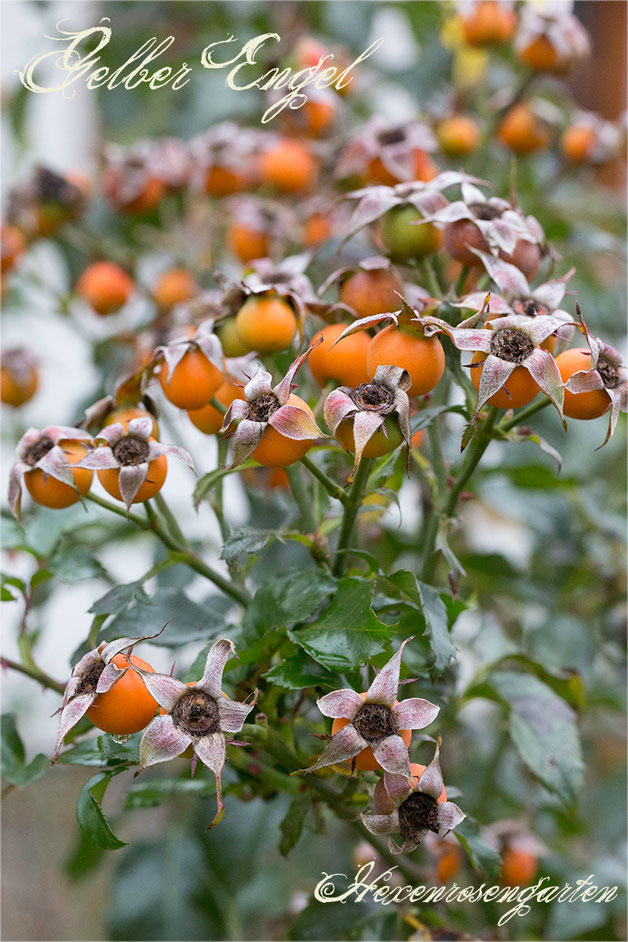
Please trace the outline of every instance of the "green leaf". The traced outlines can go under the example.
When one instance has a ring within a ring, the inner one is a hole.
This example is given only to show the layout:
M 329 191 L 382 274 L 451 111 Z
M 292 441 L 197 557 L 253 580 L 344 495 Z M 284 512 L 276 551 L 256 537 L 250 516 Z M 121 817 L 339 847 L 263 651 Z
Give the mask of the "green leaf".
M 104 849 L 97 846 L 83 834 L 82 830 L 76 829 L 76 841 L 64 866 L 65 872 L 70 880 L 79 881 L 100 866 L 105 855 Z
M 473 868 L 484 872 L 489 881 L 497 882 L 500 874 L 501 859 L 497 851 L 482 837 L 478 823 L 474 818 L 468 816 L 455 829 L 454 834 L 467 854 Z
M 48 569 L 38 569 L 33 575 L 30 581 L 30 589 L 33 590 L 39 586 L 53 577 L 53 573 Z
M 522 760 L 547 788 L 558 795 L 567 804 L 573 803 L 582 784 L 583 765 L 574 712 L 561 697 L 535 676 L 510 672 L 491 673 L 489 683 L 509 708 L 510 718 L 510 736 Z
M 24 581 L 17 577 L 2 573 L 1 578 L 3 588 L 9 585 L 17 589 L 23 595 L 26 589 Z M 15 597 L 9 593 L 11 600 Z
M 77 819 L 82 832 L 87 838 L 98 846 L 106 850 L 114 850 L 126 846 L 126 842 L 119 840 L 112 831 L 101 807 L 103 797 L 110 779 L 109 775 L 99 773 L 88 780 L 80 793 L 77 804 Z
M 239 557 L 244 554 L 258 556 L 279 537 L 278 532 L 271 530 L 262 530 L 244 526 L 234 531 L 224 544 L 221 557 L 228 565 L 237 567 Z
M 406 570 L 399 570 L 382 580 L 387 590 L 403 600 L 424 617 L 426 627 L 424 634 L 428 637 L 430 648 L 434 658 L 434 669 L 440 674 L 457 652 L 449 634 L 449 624 L 448 611 L 440 595 L 433 587 L 419 581 L 414 573 Z
M 251 642 L 277 628 L 291 628 L 298 623 L 312 617 L 324 600 L 336 590 L 336 579 L 318 569 L 306 570 L 290 568 L 276 574 L 267 580 L 257 591 L 242 621 L 242 632 L 246 641 Z
M 356 668 L 366 663 L 375 655 L 383 652 L 394 632 L 393 627 L 385 624 L 377 618 L 371 607 L 374 593 L 374 584 L 372 580 L 359 577 L 345 577 L 338 585 L 337 592 L 327 610 L 313 623 L 297 630 L 289 630 L 289 635 L 294 642 L 302 647 L 314 660 L 331 670 L 342 671 Z
M 126 810 L 154 807 L 169 799 L 190 795 L 204 798 L 213 796 L 216 792 L 215 781 L 201 778 L 183 778 L 179 779 L 154 779 L 132 785 L 127 794 L 124 806 Z
M 5 781 L 20 788 L 24 788 L 43 776 L 50 765 L 50 760 L 44 755 L 40 753 L 29 763 L 25 764 L 25 757 L 24 748 L 15 723 L 15 716 L 11 714 L 4 714 L 1 719 L 1 775 Z
M 4 582 L 0 588 L 0 601 L 16 601 L 17 597 L 13 595 L 5 585 Z
M 126 636 L 148 635 L 157 631 L 169 621 L 166 630 L 158 637 L 151 640 L 151 644 L 169 647 L 174 647 L 200 640 L 205 641 L 217 635 L 224 627 L 224 619 L 221 614 L 206 604 L 201 605 L 189 599 L 181 589 L 173 587 L 162 587 L 149 599 L 150 605 L 143 601 L 127 608 L 118 614 L 99 635 L 99 641 Z
M 61 538 L 48 561 L 48 568 L 53 575 L 63 582 L 71 584 L 78 583 L 89 579 L 106 577 L 106 571 L 94 553 L 86 546 L 73 544 L 69 534 Z
M 283 688 L 295 690 L 318 686 L 328 687 L 333 690 L 335 683 L 335 675 L 328 672 L 309 657 L 302 650 L 298 650 L 295 656 L 285 658 L 278 664 L 273 667 L 263 675 L 266 679 Z
M 287 812 L 280 824 L 281 838 L 278 847 L 282 856 L 286 857 L 295 846 L 299 840 L 303 831 L 303 825 L 311 806 L 311 799 L 306 795 L 297 795 L 291 802 Z
M 118 614 L 123 611 L 134 601 L 147 605 L 154 604 L 143 588 L 141 580 L 126 584 L 117 585 L 93 603 L 88 612 L 98 615 Z

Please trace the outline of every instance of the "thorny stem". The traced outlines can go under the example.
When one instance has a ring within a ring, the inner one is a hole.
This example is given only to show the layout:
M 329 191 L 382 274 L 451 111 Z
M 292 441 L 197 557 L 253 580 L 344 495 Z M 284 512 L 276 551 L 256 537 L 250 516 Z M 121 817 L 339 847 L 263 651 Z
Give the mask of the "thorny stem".
M 342 521 L 333 570 L 334 576 L 340 577 L 343 572 L 347 554 L 343 551 L 347 549 L 352 536 L 354 526 L 362 501 L 362 492 L 368 478 L 371 464 L 371 459 L 362 458 L 359 464 L 350 488 L 346 496 Z
M 133 513 L 127 514 L 125 510 L 93 494 L 88 494 L 85 498 L 114 513 L 125 518 L 147 532 L 154 532 L 164 545 L 179 557 L 181 561 L 209 580 L 226 594 L 232 597 L 240 604 L 246 607 L 251 600 L 247 591 L 234 585 L 227 579 L 203 562 L 196 554 L 187 543 L 178 543 L 165 529 L 148 503 L 145 504 L 147 516 L 146 520 Z
M 492 438 L 493 427 L 497 418 L 498 410 L 491 406 L 485 419 L 468 445 L 459 468 L 452 471 L 453 483 L 446 498 L 444 493 L 440 499 L 444 501 L 438 509 L 430 516 L 425 535 L 424 561 L 422 573 L 422 580 L 428 582 L 432 580 L 436 563 L 436 555 L 434 551 L 439 522 L 442 519 L 446 520 L 454 515 L 459 497 L 482 457 Z
M 25 665 L 5 657 L 0 657 L 0 666 L 11 669 L 21 673 L 40 683 L 43 686 L 59 693 L 63 694 L 66 686 L 60 683 L 38 668 Z
M 285 468 L 289 481 L 292 493 L 300 512 L 300 524 L 307 533 L 313 533 L 316 529 L 316 525 L 312 515 L 311 502 L 304 486 L 300 468 L 296 465 L 290 465 Z
M 347 495 L 343 488 L 335 482 L 320 468 L 315 463 L 307 454 L 300 459 L 302 464 L 309 470 L 312 475 L 316 477 L 326 490 L 330 497 L 339 500 L 342 504 L 346 503 Z

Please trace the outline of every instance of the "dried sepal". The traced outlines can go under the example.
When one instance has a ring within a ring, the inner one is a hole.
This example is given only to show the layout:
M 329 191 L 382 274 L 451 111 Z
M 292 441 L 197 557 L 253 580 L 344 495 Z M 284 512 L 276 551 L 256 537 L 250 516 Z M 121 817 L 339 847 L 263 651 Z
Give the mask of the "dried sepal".
M 410 853 L 421 843 L 430 831 L 442 838 L 461 823 L 466 816 L 454 802 L 440 800 L 444 785 L 439 760 L 440 741 L 439 737 L 433 759 L 417 780 L 411 775 L 386 773 L 377 785 L 373 798 L 374 812 L 361 814 L 362 822 L 371 833 L 379 835 L 401 834 L 401 846 L 389 836 L 389 849 L 393 854 Z
M 216 779 L 217 799 L 217 813 L 209 827 L 215 826 L 225 816 L 222 801 L 221 777 L 226 758 L 226 735 L 240 732 L 247 717 L 257 701 L 257 690 L 244 702 L 230 700 L 222 692 L 222 677 L 227 660 L 235 654 L 235 645 L 228 638 L 221 638 L 213 644 L 208 654 L 202 678 L 195 684 L 187 685 L 170 675 L 147 672 L 138 668 L 134 668 L 142 677 L 149 692 L 166 713 L 153 720 L 144 733 L 140 745 L 140 762 L 136 776 L 145 768 L 176 757 L 191 745 L 194 753 L 194 763 L 198 758 L 211 770 Z
M 398 731 L 405 729 L 422 729 L 434 721 L 440 708 L 429 701 L 419 698 L 412 698 L 396 704 L 395 700 L 399 685 L 401 659 L 405 645 L 412 639 L 408 638 L 401 645 L 397 651 L 376 676 L 364 697 L 349 688 L 334 691 L 320 698 L 316 703 L 322 715 L 336 719 L 345 719 L 350 722 L 332 736 L 325 750 L 315 763 L 304 771 L 310 772 L 354 758 L 364 749 L 371 748 L 377 761 L 385 771 L 411 776 L 407 746 Z
M 120 638 L 110 642 L 103 642 L 96 648 L 84 655 L 74 667 L 65 689 L 60 710 L 60 725 L 53 762 L 58 758 L 66 735 L 86 713 L 98 695 L 109 691 L 133 665 L 129 662 L 125 667 L 118 667 L 112 660 L 127 649 L 132 650 L 133 646 L 143 641 L 151 640 L 161 634 L 162 628 L 158 633 L 145 636 Z
M 410 205 L 417 209 L 426 221 L 449 205 L 442 191 L 452 186 L 471 180 L 481 182 L 461 172 L 453 171 L 444 171 L 428 182 L 417 181 L 409 183 L 401 183 L 394 186 L 371 186 L 350 192 L 343 198 L 358 200 L 358 204 L 353 213 L 345 241 L 367 225 L 379 219 L 390 210 L 398 206 Z
M 179 446 L 161 443 L 152 438 L 153 421 L 148 416 L 130 419 L 127 429 L 119 422 L 105 427 L 94 438 L 95 443 L 106 442 L 94 448 L 74 466 L 94 470 L 118 469 L 120 492 L 128 512 L 140 488 L 146 479 L 151 462 L 162 455 L 175 457 L 187 464 L 190 469 L 194 471 L 192 459 L 186 450 Z
M 208 319 L 198 325 L 193 336 L 186 334 L 174 338 L 167 343 L 157 346 L 154 351 L 153 368 L 164 361 L 169 369 L 167 385 L 172 377 L 174 370 L 188 352 L 194 350 L 199 350 L 219 371 L 223 371 L 223 357 L 222 346 L 218 337 L 214 332 L 215 319 Z
M 354 388 L 342 386 L 331 392 L 325 400 L 324 411 L 325 421 L 334 436 L 344 419 L 352 419 L 355 448 L 354 466 L 349 481 L 353 478 L 362 458 L 367 443 L 380 428 L 386 434 L 384 426 L 388 418 L 394 417 L 397 422 L 409 455 L 411 444 L 408 390 L 412 382 L 407 371 L 399 367 L 390 365 L 380 365 L 371 381 Z
M 575 394 L 604 389 L 610 400 L 609 422 L 605 439 L 599 447 L 603 447 L 614 433 L 620 412 L 628 412 L 628 370 L 620 353 L 613 347 L 601 339 L 592 335 L 578 308 L 581 329 L 585 336 L 591 357 L 591 368 L 573 373 L 564 385 L 564 389 Z
M 515 368 L 522 367 L 527 370 L 540 388 L 548 397 L 562 418 L 564 394 L 560 375 L 554 359 L 549 351 L 541 348 L 540 344 L 558 330 L 565 327 L 565 318 L 560 315 L 540 315 L 532 319 L 524 315 L 509 315 L 487 322 L 484 328 L 474 326 L 483 318 L 483 310 L 456 327 L 439 318 L 429 317 L 424 318 L 425 334 L 445 333 L 457 348 L 463 351 L 485 353 L 487 358 L 483 361 L 476 405 L 472 418 L 473 422 L 482 406 L 504 385 Z
M 72 464 L 59 444 L 61 441 L 74 440 L 87 443 L 91 441 L 91 435 L 83 429 L 64 426 L 48 426 L 41 430 L 31 427 L 23 434 L 16 447 L 16 460 L 10 471 L 8 498 L 10 509 L 16 519 L 20 520 L 22 485 L 24 474 L 36 468 L 41 470 L 47 476 L 52 477 L 64 484 L 74 488 L 73 470 L 78 464 Z
M 295 386 L 293 382 L 296 372 L 316 344 L 314 344 L 293 361 L 284 378 L 273 389 L 271 374 L 260 365 L 244 388 L 244 399 L 234 400 L 225 413 L 220 434 L 233 439 L 233 462 L 231 467 L 235 467 L 251 456 L 264 435 L 268 425 L 285 437 L 294 440 L 313 440 L 327 436 L 317 425 L 309 411 L 297 402 L 290 402 L 290 396 Z

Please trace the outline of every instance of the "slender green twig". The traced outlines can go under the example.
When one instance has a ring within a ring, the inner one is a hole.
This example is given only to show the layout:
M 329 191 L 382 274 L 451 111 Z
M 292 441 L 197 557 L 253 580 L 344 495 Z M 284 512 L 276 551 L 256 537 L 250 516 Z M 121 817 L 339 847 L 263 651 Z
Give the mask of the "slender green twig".
M 429 259 L 425 258 L 422 266 L 426 282 L 426 286 L 431 292 L 434 298 L 438 299 L 442 298 L 442 289 L 439 283 L 434 269 Z
M 440 519 L 446 520 L 454 515 L 460 495 L 482 457 L 492 438 L 492 434 L 498 411 L 495 407 L 491 406 L 485 419 L 471 440 L 458 467 L 452 470 L 453 483 L 447 496 L 429 521 L 429 527 L 425 535 L 424 558 L 422 573 L 422 580 L 427 581 L 432 580 L 436 563 L 436 556 L 434 551 Z
M 500 431 L 507 432 L 513 428 L 520 425 L 533 415 L 550 405 L 550 400 L 547 398 L 536 403 L 531 404 L 517 413 L 510 419 L 499 424 L 496 428 Z
M 25 665 L 8 658 L 2 656 L 0 659 L 0 665 L 11 669 L 21 673 L 40 683 L 42 686 L 63 694 L 66 687 L 38 668 Z
M 312 475 L 316 477 L 326 490 L 330 497 L 337 499 L 344 504 L 347 499 L 347 493 L 340 485 L 335 482 L 320 468 L 315 463 L 307 454 L 301 459 L 301 463 L 308 469 Z
M 339 578 L 342 574 L 346 560 L 346 553 L 353 531 L 354 526 L 362 501 L 362 492 L 368 479 L 371 463 L 371 459 L 362 458 L 359 464 L 344 504 L 344 510 L 334 564 L 333 574 Z
M 234 585 L 227 579 L 203 562 L 187 543 L 180 544 L 167 532 L 151 507 L 146 502 L 145 507 L 147 515 L 146 520 L 133 513 L 127 514 L 125 510 L 93 494 L 87 494 L 86 499 L 128 520 L 145 531 L 154 532 L 164 545 L 179 557 L 180 561 L 186 564 L 213 583 L 218 588 L 244 606 L 248 605 L 251 599 L 249 594 L 244 589 Z
M 171 534 L 177 542 L 185 543 L 185 538 L 173 513 L 169 507 L 162 494 L 158 492 L 153 499 L 161 515 L 164 519 Z
M 306 491 L 301 474 L 301 468 L 297 465 L 292 465 L 285 468 L 288 477 L 292 493 L 300 512 L 300 521 L 301 525 L 306 532 L 311 533 L 316 530 L 316 524 L 313 518 L 310 499 Z
M 491 406 L 485 419 L 472 439 L 467 448 L 460 466 L 459 470 L 453 469 L 454 483 L 449 493 L 449 497 L 445 505 L 444 511 L 447 516 L 453 515 L 460 495 L 482 457 L 492 438 L 492 433 L 498 412 L 495 406 Z
M 223 478 L 221 477 L 216 483 L 214 490 L 214 496 L 211 502 L 212 509 L 216 517 L 220 530 L 223 543 L 228 539 L 230 534 L 228 525 L 224 514 L 223 501 Z M 217 459 L 218 467 L 223 466 L 226 462 L 228 447 L 228 441 L 225 439 L 218 439 L 218 454 Z
M 462 295 L 469 272 L 469 267 L 463 264 L 461 270 L 455 285 L 455 291 L 456 297 L 460 297 Z

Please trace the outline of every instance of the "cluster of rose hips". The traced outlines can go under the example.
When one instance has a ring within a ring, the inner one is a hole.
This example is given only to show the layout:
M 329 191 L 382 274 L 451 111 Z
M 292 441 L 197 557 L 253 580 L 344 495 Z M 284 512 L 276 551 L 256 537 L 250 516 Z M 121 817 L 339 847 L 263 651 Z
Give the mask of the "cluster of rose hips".
M 115 735 L 126 735 L 143 730 L 137 775 L 146 767 L 191 753 L 193 771 L 199 759 L 216 777 L 217 811 L 210 827 L 217 825 L 224 815 L 221 780 L 226 758 L 226 744 L 246 745 L 230 738 L 241 730 L 257 699 L 257 689 L 243 702 L 232 700 L 222 692 L 222 675 L 228 659 L 235 654 L 235 645 L 224 637 L 215 642 L 208 653 L 202 678 L 196 683 L 185 684 L 171 675 L 156 673 L 150 664 L 129 653 L 135 643 L 149 638 L 121 638 L 88 652 L 74 667 L 60 709 L 61 718 L 55 758 L 59 756 L 65 736 L 85 714 L 98 728 Z M 396 701 L 403 649 L 410 639 L 406 639 L 388 663 L 380 670 L 368 690 L 360 694 L 349 688 L 327 693 L 316 704 L 323 715 L 334 718 L 331 735 L 322 755 L 303 773 L 350 761 L 353 768 L 384 772 L 373 791 L 373 810 L 361 816 L 366 828 L 374 834 L 401 834 L 402 845 L 389 838 L 392 853 L 410 853 L 431 831 L 442 838 L 464 819 L 464 813 L 447 798 L 439 763 L 439 738 L 432 762 L 426 767 L 409 761 L 408 749 L 413 731 L 431 725 L 440 708 L 422 697 Z
M 155 420 L 137 407 L 155 373 L 165 396 L 206 433 L 233 436 L 233 466 L 250 457 L 265 467 L 285 467 L 304 457 L 315 441 L 324 436 L 307 401 L 293 393 L 295 373 L 308 356 L 312 376 L 322 388 L 339 383 L 325 398 L 324 413 L 329 430 L 346 451 L 355 454 L 355 470 L 362 457 L 381 457 L 404 442 L 410 448 L 410 397 L 423 397 L 436 387 L 445 370 L 445 356 L 440 337 L 447 337 L 459 350 L 471 353 L 470 376 L 477 393 L 472 422 L 485 404 L 508 410 L 524 407 L 542 391 L 562 416 L 589 420 L 610 411 L 608 439 L 626 402 L 626 373 L 620 355 L 560 308 L 571 272 L 531 289 L 528 279 L 536 275 L 546 246 L 540 223 L 504 200 L 488 195 L 465 174 L 447 171 L 428 182 L 368 187 L 347 195 L 358 202 L 348 226 L 351 234 L 378 220 L 383 238 L 392 217 L 397 235 L 407 229 L 409 240 L 442 238 L 452 259 L 469 266 L 473 285 L 483 271 L 498 290 L 463 293 L 450 305 L 473 313 L 455 326 L 441 316 L 442 301 L 416 285 L 407 285 L 388 259 L 376 256 L 332 274 L 321 290 L 340 284 L 337 302 L 321 302 L 305 272 L 309 256 L 289 257 L 276 266 L 267 258 L 253 263 L 241 282 L 221 280 L 222 288 L 197 294 L 174 307 L 182 327 L 170 327 L 162 341 L 139 360 L 137 372 L 119 386 L 116 395 L 94 405 L 87 414 L 85 431 L 51 427 L 40 433 L 31 428 L 20 442 L 11 481 L 11 505 L 18 509 L 22 478 L 35 501 L 54 507 L 65 507 L 87 493 L 95 469 L 106 491 L 127 505 L 151 499 L 165 482 L 168 453 L 192 462 L 182 449 L 157 443 Z M 311 340 L 280 382 L 273 386 L 272 374 L 256 359 L 289 348 L 307 329 Z M 332 319 L 340 314 L 354 319 L 312 330 L 308 324 L 317 317 Z M 576 329 L 583 331 L 588 346 L 564 349 Z M 89 299 L 91 267 L 82 274 L 77 290 Z M 444 195 L 456 186 L 461 196 L 451 201 Z M 239 356 L 227 358 L 222 344 Z M 194 324 L 194 311 L 204 319 Z

